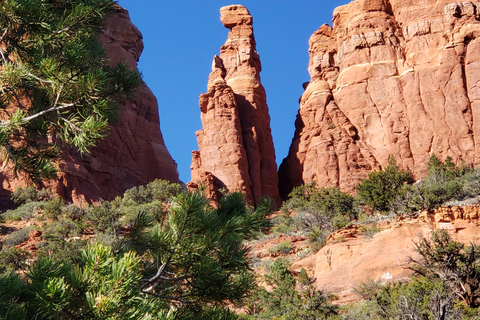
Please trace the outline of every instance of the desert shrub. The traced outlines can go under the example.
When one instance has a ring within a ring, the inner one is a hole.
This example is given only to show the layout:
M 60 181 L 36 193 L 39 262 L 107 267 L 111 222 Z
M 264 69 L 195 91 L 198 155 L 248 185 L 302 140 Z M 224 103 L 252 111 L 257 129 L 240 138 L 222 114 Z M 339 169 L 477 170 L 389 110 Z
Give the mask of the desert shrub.
M 270 268 L 270 272 L 265 275 L 265 282 L 273 289 L 269 292 L 263 288 L 258 288 L 247 302 L 246 307 L 250 316 L 245 319 L 325 319 L 330 316 L 336 315 L 338 310 L 337 306 L 331 304 L 331 297 L 323 292 L 315 289 L 305 271 L 301 273 L 302 275 L 298 282 L 293 276 L 289 268 L 289 262 L 285 259 L 277 259 Z
M 359 295 L 368 300 L 364 306 L 368 305 L 371 318 L 376 319 L 453 319 L 457 320 L 464 319 L 478 319 L 480 304 L 480 268 L 478 264 L 480 257 L 480 247 L 474 244 L 466 245 L 453 241 L 446 230 L 432 232 L 430 239 L 422 238 L 415 244 L 419 258 L 412 259 L 410 267 L 415 273 L 410 281 L 394 282 L 381 286 L 377 281 L 369 281 L 357 287 L 356 291 Z M 346 315 L 356 313 L 357 306 L 350 310 L 345 310 L 343 319 L 349 319 Z
M 287 240 L 275 245 L 268 251 L 274 255 L 288 255 L 292 250 L 293 249 L 291 241 Z
M 99 206 L 90 206 L 86 213 L 86 219 L 93 229 L 98 232 L 105 232 L 110 231 L 116 234 L 121 225 L 120 219 L 123 215 L 119 207 L 119 203 L 113 202 L 103 201 Z
M 50 200 L 53 196 L 53 192 L 49 190 L 45 189 L 38 190 L 35 186 L 24 187 L 20 187 L 13 191 L 11 195 L 11 199 L 15 202 L 13 203 L 24 204 L 30 202 L 46 201 Z
M 4 220 L 12 220 L 16 221 L 24 219 L 31 219 L 37 211 L 38 211 L 44 208 L 45 202 L 28 202 L 24 204 L 15 209 L 8 210 L 1 215 Z
M 85 214 L 85 210 L 82 208 L 74 204 L 70 204 L 62 208 L 62 214 L 66 217 L 72 220 L 77 221 L 82 221 L 83 218 Z
M 4 241 L 4 244 L 11 247 L 14 246 L 18 245 L 22 243 L 28 239 L 30 231 L 34 230 L 34 227 L 32 226 L 15 231 L 9 234 Z
M 17 303 L 18 298 L 27 296 L 27 289 L 25 284 L 17 273 L 10 270 L 5 272 L 0 275 L 0 318 L 3 319 L 19 320 L 28 319 L 25 309 L 25 305 Z
M 372 172 L 359 184 L 355 188 L 357 192 L 357 198 L 360 202 L 369 206 L 375 211 L 388 212 L 396 197 L 399 195 L 404 184 L 410 184 L 414 182 L 411 172 L 400 169 L 400 167 L 396 165 L 394 158 L 391 156 L 389 163 L 385 169 L 380 171 Z
M 346 193 L 342 192 L 337 188 L 323 188 L 317 189 L 314 184 L 296 187 L 290 194 L 289 199 L 281 206 L 285 216 L 282 220 L 282 224 L 278 224 L 278 229 L 288 230 L 288 227 L 295 230 L 301 230 L 309 232 L 314 228 L 318 228 L 322 230 L 333 230 L 347 226 L 352 220 L 357 218 L 358 214 L 357 206 L 354 197 Z M 295 210 L 298 214 L 288 219 L 290 212 Z
M 480 194 L 480 170 L 469 168 L 463 165 L 459 166 L 454 165 L 449 157 L 443 162 L 434 155 L 432 155 L 429 162 L 428 172 L 428 176 L 413 185 L 405 185 L 397 195 L 393 207 L 396 212 L 411 212 L 425 209 L 432 210 L 449 201 L 478 197 Z
M 124 194 L 123 201 L 125 205 L 140 204 L 150 203 L 155 200 L 162 202 L 167 202 L 173 197 L 179 194 L 182 190 L 181 184 L 171 183 L 162 179 L 157 179 L 144 186 L 134 187 L 128 190 Z
M 65 208 L 65 203 L 62 197 L 57 197 L 48 201 L 44 206 L 44 215 L 46 218 L 59 220 L 58 219 L 62 213 L 64 206 Z
M 30 254 L 24 250 L 13 247 L 4 247 L 0 252 L 0 274 L 8 270 L 16 270 L 25 268 L 27 259 L 30 257 Z
M 382 287 L 381 282 L 377 280 L 377 281 L 370 279 L 362 283 L 354 289 L 354 292 L 358 294 L 360 296 L 365 300 L 373 300 L 376 296 L 381 289 L 382 291 Z
M 326 230 L 322 230 L 319 228 L 315 227 L 308 233 L 307 237 L 312 250 L 315 252 L 319 250 L 323 247 L 325 246 L 326 242 L 327 239 L 330 234 L 330 231 Z
M 382 230 L 375 224 L 371 225 L 362 225 L 360 228 L 359 233 L 364 235 L 369 239 L 370 239 L 376 234 L 380 232 Z
M 48 241 L 41 242 L 38 246 L 38 250 L 36 253 L 38 257 L 48 258 L 55 261 L 65 262 L 67 263 L 76 264 L 80 262 L 81 254 L 81 250 L 86 248 L 87 244 L 87 240 L 77 239 L 79 240 L 68 241 L 61 239 L 50 238 Z
M 43 225 L 43 230 L 44 232 L 42 236 L 45 240 L 50 241 L 54 241 L 67 239 L 71 237 L 78 236 L 85 230 L 85 224 L 80 220 L 75 221 L 67 217 L 63 216 L 57 220 Z

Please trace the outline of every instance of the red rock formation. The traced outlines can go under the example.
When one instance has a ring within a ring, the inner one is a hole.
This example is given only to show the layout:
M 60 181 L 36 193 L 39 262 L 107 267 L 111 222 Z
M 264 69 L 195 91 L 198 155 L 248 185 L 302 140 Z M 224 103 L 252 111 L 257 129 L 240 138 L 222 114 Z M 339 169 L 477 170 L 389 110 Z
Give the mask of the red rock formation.
M 202 178 L 207 171 L 217 179 L 217 184 L 231 191 L 240 190 L 246 194 L 247 200 L 255 202 L 262 196 L 267 196 L 279 201 L 276 163 L 265 91 L 260 81 L 261 65 L 254 38 L 252 24 L 252 17 L 246 8 L 240 5 L 233 5 L 221 8 L 221 20 L 224 26 L 231 30 L 225 44 L 221 49 L 220 57 L 215 56 L 208 84 L 208 91 L 200 96 L 200 104 L 203 129 L 196 132 L 199 146 L 199 153 L 194 153 L 192 168 L 192 181 L 207 184 Z
M 280 167 L 280 182 L 283 197 L 295 186 L 304 183 L 316 182 L 321 186 L 336 186 L 349 191 L 373 169 L 385 167 L 390 156 L 394 156 L 399 165 L 414 172 L 415 176 L 420 177 L 425 174 L 429 157 L 434 153 L 441 159 L 451 156 L 456 163 L 480 164 L 480 78 L 479 65 L 480 4 L 468 1 L 461 3 L 442 0 L 407 1 L 403 0 L 358 0 L 334 10 L 333 28 L 325 25 L 313 34 L 310 40 L 310 57 L 309 70 L 311 79 L 301 99 L 295 134 L 289 154 Z
M 75 149 L 64 149 L 62 159 L 58 162 L 59 168 L 58 181 L 46 181 L 46 186 L 52 189 L 64 197 L 77 203 L 100 199 L 110 199 L 122 194 L 125 190 L 134 186 L 145 184 L 157 178 L 163 179 L 175 182 L 179 181 L 176 165 L 166 148 L 160 129 L 158 109 L 156 98 L 147 86 L 143 85 L 134 94 L 133 98 L 121 101 L 122 106 L 117 121 L 110 129 L 108 137 L 99 143 L 97 147 L 93 149 L 90 156 L 81 157 Z M 131 22 L 127 11 L 117 5 L 115 13 L 108 18 L 105 30 L 100 36 L 112 64 L 124 62 L 132 69 L 136 68 L 138 60 L 143 49 L 142 35 Z M 3 194 L 8 197 L 7 193 L 19 186 L 25 186 L 26 182 L 20 179 L 15 179 L 8 167 L 3 167 L 2 174 Z

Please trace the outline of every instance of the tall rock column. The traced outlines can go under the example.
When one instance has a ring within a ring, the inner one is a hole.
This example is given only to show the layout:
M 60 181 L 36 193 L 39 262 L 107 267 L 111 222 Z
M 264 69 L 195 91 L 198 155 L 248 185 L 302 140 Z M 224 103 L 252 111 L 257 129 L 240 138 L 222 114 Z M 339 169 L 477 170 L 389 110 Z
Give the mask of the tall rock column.
M 207 184 L 207 173 L 214 177 L 215 184 L 214 188 L 224 188 L 230 191 L 240 190 L 246 194 L 247 200 L 256 203 L 262 196 L 268 196 L 279 202 L 277 169 L 265 91 L 260 80 L 261 62 L 256 47 L 252 24 L 253 20 L 248 10 L 239 4 L 221 8 L 221 21 L 225 27 L 231 30 L 224 46 L 222 46 L 220 56 L 215 56 L 208 84 L 208 91 L 200 96 L 200 103 L 203 129 L 196 133 L 200 151 L 194 152 L 192 167 L 192 181 Z

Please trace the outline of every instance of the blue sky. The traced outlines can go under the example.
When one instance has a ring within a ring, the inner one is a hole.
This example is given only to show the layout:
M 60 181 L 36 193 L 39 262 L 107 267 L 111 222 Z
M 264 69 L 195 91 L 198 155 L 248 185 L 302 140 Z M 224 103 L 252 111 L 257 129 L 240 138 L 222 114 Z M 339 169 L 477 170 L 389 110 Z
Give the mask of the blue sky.
M 253 25 L 259 54 L 262 62 L 261 79 L 267 93 L 267 101 L 270 111 L 272 132 L 278 166 L 287 154 L 294 132 L 294 123 L 299 106 L 297 101 L 303 92 L 302 83 L 309 81 L 308 68 L 308 40 L 312 33 L 325 23 L 331 24 L 334 8 L 349 2 L 348 0 L 334 0 L 330 1 L 318 0 L 247 0 L 236 2 L 217 0 L 189 0 L 185 1 L 145 0 L 120 0 L 119 4 L 127 9 L 133 22 L 143 34 L 145 48 L 139 62 L 139 68 L 143 75 L 144 80 L 158 99 L 160 115 L 161 128 L 167 147 L 177 164 L 181 181 L 190 182 L 191 151 L 198 149 L 195 131 L 201 129 L 200 112 L 198 101 L 199 94 L 205 93 L 213 56 L 219 53 L 220 48 L 227 39 L 228 31 L 219 21 L 219 10 L 223 5 L 242 4 L 248 8 L 254 19 Z

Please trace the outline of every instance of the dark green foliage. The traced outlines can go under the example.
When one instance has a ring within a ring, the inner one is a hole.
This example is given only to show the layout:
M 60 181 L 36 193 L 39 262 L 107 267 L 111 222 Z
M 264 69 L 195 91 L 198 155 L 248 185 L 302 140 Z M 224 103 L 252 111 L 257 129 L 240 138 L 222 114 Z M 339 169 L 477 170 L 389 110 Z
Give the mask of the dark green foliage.
M 31 256 L 23 250 L 13 247 L 8 247 L 10 248 L 3 247 L 0 253 L 0 274 L 8 270 L 15 270 L 24 269 L 26 266 L 26 260 Z
M 321 230 L 321 229 L 317 227 L 313 227 L 311 231 L 306 235 L 308 239 L 312 250 L 315 252 L 319 250 L 324 246 L 325 246 L 326 242 L 327 239 L 330 234 L 330 232 L 326 230 Z
M 288 260 L 277 259 L 271 267 L 269 274 L 265 275 L 265 282 L 274 289 L 267 291 L 263 288 L 258 289 L 250 300 L 248 311 L 250 315 L 249 319 L 278 319 L 291 320 L 302 319 L 309 320 L 324 319 L 337 314 L 338 307 L 331 304 L 331 298 L 322 292 L 315 290 L 304 270 L 300 284 L 300 290 L 297 291 L 297 282 L 288 268 L 289 264 Z
M 347 216 L 350 220 L 356 218 L 358 214 L 355 207 L 355 199 L 350 195 L 341 191 L 337 188 L 323 188 L 317 189 L 314 183 L 309 185 L 296 187 L 289 195 L 289 200 L 284 203 L 282 209 L 300 211 L 305 211 L 313 213 L 321 213 L 330 218 L 333 218 L 339 216 Z
M 222 198 L 216 209 L 210 207 L 206 198 L 198 193 L 181 194 L 172 200 L 171 208 L 163 220 L 152 228 L 144 238 L 148 240 L 146 253 L 153 259 L 151 264 L 146 266 L 148 278 L 143 288 L 143 292 L 159 297 L 171 303 L 184 303 L 188 301 L 193 304 L 214 302 L 219 303 L 231 302 L 236 303 L 250 290 L 253 284 L 253 276 L 249 271 L 249 260 L 247 256 L 248 249 L 242 244 L 243 240 L 250 237 L 255 233 L 267 226 L 265 218 L 272 208 L 270 202 L 262 202 L 254 212 L 245 206 L 243 195 L 237 193 L 226 195 Z
M 177 195 L 182 191 L 181 185 L 176 183 L 171 183 L 167 181 L 159 179 L 157 179 L 144 186 L 134 187 L 126 191 L 123 198 L 124 205 L 128 205 L 132 202 L 136 204 L 145 204 L 150 203 L 154 201 L 167 202 L 172 198 Z
M 109 67 L 104 52 L 97 38 L 97 33 L 101 30 L 106 16 L 112 8 L 114 2 L 110 0 L 59 0 L 55 1 L 37 0 L 7 0 L 2 2 L 0 39 L 4 46 L 0 55 L 0 64 L 2 71 L 0 75 L 0 112 L 3 120 L 0 124 L 0 145 L 5 156 L 15 166 L 15 172 L 22 171 L 35 182 L 52 177 L 56 170 L 52 161 L 58 157 L 55 138 L 53 143 L 49 143 L 51 136 L 61 139 L 64 143 L 75 146 L 82 154 L 87 153 L 97 140 L 105 136 L 109 121 L 113 120 L 117 110 L 117 105 L 114 98 L 129 92 L 141 83 L 138 72 L 130 71 L 123 65 Z
M 411 269 L 415 271 L 413 278 L 407 282 L 388 283 L 384 287 L 374 280 L 362 284 L 355 291 L 368 302 L 347 308 L 344 319 L 350 319 L 347 315 L 356 313 L 358 309 L 368 307 L 369 316 L 361 319 L 419 319 L 423 320 L 446 319 L 479 319 L 480 293 L 480 250 L 478 246 L 473 244 L 466 246 L 453 240 L 446 230 L 432 232 L 431 239 L 422 238 L 415 245 L 420 258 L 412 261 Z
M 432 210 L 451 200 L 461 200 L 470 198 L 474 198 L 480 195 L 479 170 L 469 168 L 464 165 L 460 166 L 453 164 L 449 156 L 444 163 L 434 155 L 432 155 L 429 162 L 428 172 L 428 176 L 413 185 L 405 186 L 397 196 L 394 207 L 397 212 L 402 212 L 416 211 L 425 209 Z
M 449 292 L 441 281 L 431 281 L 422 277 L 416 277 L 411 281 L 406 283 L 402 282 L 389 284 L 384 287 L 377 293 L 375 298 L 378 308 L 378 313 L 382 318 L 391 319 L 423 319 L 427 320 L 434 319 L 460 319 L 460 311 L 456 309 L 454 304 L 455 296 Z
M 4 220 L 19 220 L 26 219 L 24 220 L 30 219 L 33 217 L 35 213 L 44 208 L 45 202 L 27 202 L 16 209 L 10 210 L 8 210 L 2 214 L 1 215 Z
M 85 248 L 87 244 L 87 240 L 75 240 L 67 241 L 63 239 L 55 238 L 51 237 L 46 241 L 38 244 L 38 251 L 36 252 L 37 256 L 47 258 L 58 261 L 74 264 L 79 264 L 81 255 L 81 250 Z
M 18 245 L 22 243 L 26 240 L 28 239 L 30 231 L 34 230 L 34 228 L 32 227 L 29 227 L 14 231 L 8 235 L 6 239 L 4 240 L 4 244 L 8 246 L 14 246 Z
M 0 274 L 0 319 L 21 320 L 27 319 L 25 308 L 25 303 L 19 302 L 19 300 L 25 300 L 26 294 L 26 284 L 20 278 L 16 273 L 11 272 L 8 272 Z
M 37 188 L 33 186 L 22 188 L 21 186 L 11 193 L 11 199 L 18 204 L 25 204 L 29 202 L 47 201 L 53 197 L 53 192 L 49 190 L 45 189 L 38 190 Z
M 116 238 L 104 242 L 112 246 L 97 243 L 86 247 L 86 241 L 70 239 L 85 231 L 85 227 L 95 225 L 98 231 L 115 232 L 121 225 L 124 208 L 142 207 L 159 201 L 154 199 L 149 203 L 140 204 L 129 198 L 128 205 L 121 199 L 88 208 L 85 213 L 82 209 L 55 203 L 54 210 L 61 209 L 57 219 L 44 225 L 44 243 L 39 244 L 38 261 L 32 264 L 27 271 L 28 281 L 22 281 L 25 294 L 10 295 L 8 299 L 13 302 L 11 310 L 21 310 L 22 319 L 101 319 L 238 319 L 238 316 L 223 307 L 227 304 L 240 304 L 254 286 L 254 277 L 249 265 L 248 249 L 243 245 L 243 239 L 249 239 L 270 225 L 265 218 L 272 210 L 272 201 L 264 201 L 255 210 L 246 206 L 243 194 L 226 194 L 215 208 L 209 205 L 209 200 L 199 193 L 184 193 L 172 198 L 169 209 L 162 215 L 155 216 L 148 212 L 140 212 L 123 234 L 117 231 Z M 12 251 L 2 250 L 4 271 L 10 268 L 26 268 L 24 256 Z M 10 312 L 0 305 L 0 315 Z
M 366 179 L 356 186 L 357 196 L 359 201 L 371 207 L 375 211 L 385 212 L 389 211 L 396 197 L 399 195 L 404 184 L 410 184 L 414 182 L 411 172 L 405 171 L 401 169 L 397 166 L 393 157 L 391 157 L 388 165 L 384 170 L 370 173 Z
M 54 219 L 58 219 L 62 213 L 62 209 L 64 208 L 65 204 L 64 200 L 60 197 L 56 197 L 56 198 L 49 200 L 44 206 L 44 216 L 47 218 Z
M 461 298 L 462 302 L 470 306 L 475 308 L 480 306 L 480 246 L 473 244 L 466 246 L 460 243 L 453 241 L 450 235 L 445 230 L 433 232 L 430 240 L 423 238 L 416 244 L 417 250 L 421 257 L 419 260 L 414 260 L 415 264 L 410 268 L 417 273 L 433 281 L 442 281 L 450 292 Z
M 79 236 L 85 229 L 85 224 L 81 221 L 76 221 L 64 216 L 57 220 L 43 225 L 43 238 L 49 241 L 58 241 L 70 238 L 71 237 Z
M 280 255 L 287 255 L 293 250 L 291 241 L 285 241 L 276 245 L 269 249 L 269 252 L 275 256 Z
M 96 232 L 110 232 L 116 235 L 121 225 L 120 219 L 123 215 L 119 206 L 119 203 L 114 201 L 110 202 L 104 201 L 98 206 L 93 206 L 89 207 L 86 213 L 85 219 L 91 226 Z
M 303 231 L 310 232 L 314 229 L 325 230 L 333 230 L 347 226 L 351 220 L 356 219 L 358 214 L 357 208 L 354 197 L 346 193 L 342 192 L 337 188 L 323 188 L 317 189 L 314 183 L 309 185 L 296 187 L 290 194 L 288 200 L 283 204 L 282 209 L 284 215 L 279 217 L 275 230 L 277 232 L 287 233 L 293 231 Z M 296 211 L 297 215 L 290 216 L 292 211 Z

